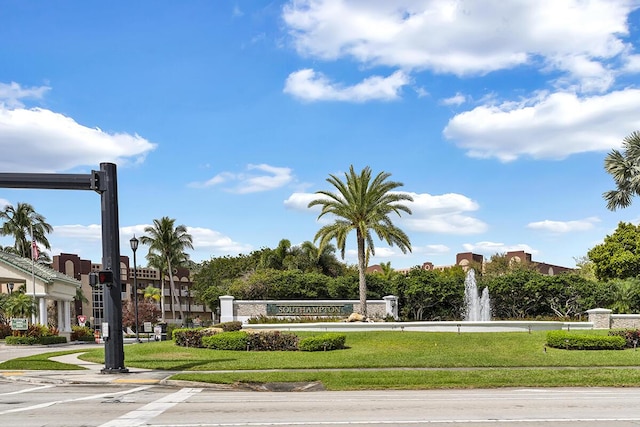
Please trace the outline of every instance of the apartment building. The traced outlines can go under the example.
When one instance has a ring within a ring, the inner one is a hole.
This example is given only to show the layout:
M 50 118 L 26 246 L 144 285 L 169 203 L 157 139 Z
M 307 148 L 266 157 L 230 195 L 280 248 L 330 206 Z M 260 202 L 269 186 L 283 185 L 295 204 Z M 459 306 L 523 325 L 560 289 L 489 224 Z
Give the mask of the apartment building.
M 104 317 L 104 304 L 101 284 L 92 289 L 89 283 L 89 273 L 99 271 L 103 268 L 101 264 L 82 259 L 76 254 L 63 253 L 53 256 L 52 268 L 81 282 L 81 289 L 88 301 L 76 301 L 75 311 L 76 315 L 83 315 L 90 320 L 92 326 L 100 324 Z M 205 305 L 196 301 L 192 289 L 192 284 L 189 270 L 185 268 L 175 268 L 173 278 L 178 296 L 185 319 L 180 318 L 179 307 L 172 307 L 172 297 L 168 276 L 165 277 L 164 302 L 164 317 L 166 322 L 181 325 L 187 325 L 189 319 L 198 318 L 203 321 L 208 320 L 213 320 L 214 313 Z M 120 256 L 121 290 L 123 303 L 134 300 L 134 267 L 128 256 Z M 143 298 L 144 291 L 148 286 L 152 286 L 160 290 L 162 281 L 158 269 L 141 266 L 137 266 L 136 271 L 138 299 Z

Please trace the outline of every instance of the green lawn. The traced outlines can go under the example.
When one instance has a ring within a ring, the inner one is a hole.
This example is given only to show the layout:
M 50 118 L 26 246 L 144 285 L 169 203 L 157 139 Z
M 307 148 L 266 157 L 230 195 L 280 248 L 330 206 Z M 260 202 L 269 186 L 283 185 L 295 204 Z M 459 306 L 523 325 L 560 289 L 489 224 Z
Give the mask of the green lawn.
M 640 351 L 570 351 L 545 348 L 546 332 L 520 333 L 435 333 L 390 331 L 386 332 L 359 332 L 347 333 L 347 349 L 327 352 L 271 352 L 221 351 L 177 347 L 171 341 L 125 346 L 125 359 L 127 366 L 155 369 L 189 371 L 194 372 L 175 375 L 173 379 L 192 380 L 216 383 L 321 381 L 327 389 L 337 390 L 352 389 L 402 389 L 543 386 L 640 386 Z M 83 354 L 82 359 L 103 363 L 103 351 L 99 349 Z M 241 372 L 222 373 L 197 372 L 221 370 Z M 267 372 L 242 372 L 249 370 L 267 370 Z M 402 368 L 423 368 L 416 371 Z M 306 336 L 312 333 L 299 333 Z
M 178 347 L 172 341 L 125 345 L 125 361 L 127 366 L 166 370 L 191 371 L 174 375 L 172 379 L 228 384 L 240 382 L 306 382 L 319 381 L 329 390 L 518 387 L 585 386 L 640 386 L 640 351 L 570 351 L 545 348 L 546 332 L 522 333 L 435 333 L 394 331 L 390 332 L 361 332 L 347 333 L 347 349 L 327 352 L 271 352 L 221 351 Z M 51 361 L 50 357 L 79 351 L 78 350 L 49 353 L 16 359 L 0 364 L 0 369 L 30 370 L 62 370 L 83 368 Z M 80 358 L 104 364 L 104 349 L 96 349 L 86 353 Z M 575 333 L 606 333 L 601 330 Z M 313 333 L 298 333 L 305 337 Z M 230 372 L 205 372 L 201 371 L 234 371 Z
M 50 360 L 48 358 L 78 352 L 78 350 L 72 351 L 63 351 L 47 353 L 24 357 L 13 359 L 0 363 L 0 370 L 83 370 L 86 369 L 77 365 L 66 364 Z
M 230 370 L 285 369 L 359 368 L 419 367 L 432 368 L 479 367 L 518 367 L 571 366 L 575 367 L 600 366 L 640 366 L 640 351 L 627 350 L 621 351 L 568 351 L 549 348 L 545 351 L 546 332 L 476 333 L 385 332 L 359 332 L 347 333 L 347 349 L 327 352 L 263 352 L 225 351 L 177 347 L 171 341 L 146 343 L 139 345 L 125 346 L 125 359 L 128 366 L 155 369 L 178 370 Z M 103 363 L 103 349 L 97 349 L 84 354 L 81 359 Z

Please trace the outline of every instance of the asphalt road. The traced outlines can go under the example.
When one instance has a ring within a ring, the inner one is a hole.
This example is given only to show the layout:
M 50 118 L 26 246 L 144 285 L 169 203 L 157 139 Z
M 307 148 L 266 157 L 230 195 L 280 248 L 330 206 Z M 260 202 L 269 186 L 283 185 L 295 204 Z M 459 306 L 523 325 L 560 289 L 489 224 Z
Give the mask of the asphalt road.
M 640 426 L 640 388 L 620 388 L 504 389 L 484 390 L 326 392 L 291 393 L 218 391 L 205 388 L 178 388 L 155 385 L 40 385 L 0 380 L 0 426 L 37 427 L 62 427 L 85 426 L 114 427 L 145 426 L 149 427 L 286 426 L 485 426 L 490 425 L 528 427 L 533 426 Z

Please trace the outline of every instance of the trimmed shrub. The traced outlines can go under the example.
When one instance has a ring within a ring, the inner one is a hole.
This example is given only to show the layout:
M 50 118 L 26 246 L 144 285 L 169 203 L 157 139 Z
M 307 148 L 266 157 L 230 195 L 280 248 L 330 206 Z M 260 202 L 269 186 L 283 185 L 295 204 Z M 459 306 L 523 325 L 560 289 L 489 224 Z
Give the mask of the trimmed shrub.
M 4 338 L 12 335 L 12 330 L 10 324 L 6 323 L 0 323 L 0 339 L 4 339 Z
M 217 327 L 215 328 L 220 328 L 225 332 L 227 332 L 238 331 L 242 329 L 242 322 L 238 321 L 233 321 L 229 322 L 224 322 L 213 326 Z
M 202 345 L 206 348 L 218 350 L 231 350 L 238 351 L 247 350 L 248 333 L 244 331 L 233 331 L 229 332 L 225 332 L 213 335 L 202 337 Z
M 8 345 L 34 345 L 38 344 L 43 345 L 59 344 L 68 342 L 67 341 L 66 337 L 49 335 L 47 336 L 36 337 L 28 336 L 10 336 L 6 337 L 5 342 Z
M 80 326 L 74 325 L 76 326 L 72 326 L 72 331 L 70 337 L 70 341 L 90 341 L 94 340 L 93 331 L 88 327 L 84 326 Z
M 570 333 L 566 331 L 549 331 L 547 334 L 547 345 L 550 347 L 571 350 L 620 350 L 626 348 L 626 342 L 624 338 L 620 336 L 604 336 L 581 334 Z
M 302 351 L 326 351 L 346 348 L 345 347 L 346 335 L 335 333 L 328 333 L 320 335 L 304 338 L 299 343 L 299 349 Z
M 68 343 L 66 338 L 67 337 L 50 335 L 51 336 L 44 336 L 37 339 L 37 344 L 39 344 L 46 345 Z
M 8 345 L 32 345 L 37 344 L 37 342 L 38 338 L 34 337 L 24 336 L 7 336 L 5 339 L 5 343 Z
M 172 338 L 177 346 L 203 348 L 202 337 L 211 336 L 223 332 L 222 328 L 181 328 L 177 329 L 174 329 L 172 333 Z
M 29 337 L 33 337 L 38 338 L 49 334 L 49 328 L 46 326 L 38 324 L 31 324 L 30 326 L 29 324 L 27 331 L 23 334 Z
M 265 330 L 266 331 L 247 331 L 248 335 L 248 345 L 250 350 L 257 351 L 294 351 L 298 350 L 298 345 L 299 337 L 295 334 L 286 332 Z
M 620 336 L 624 338 L 626 342 L 626 348 L 636 348 L 640 343 L 640 330 L 636 329 L 626 329 L 622 330 L 613 330 L 609 331 L 608 336 Z

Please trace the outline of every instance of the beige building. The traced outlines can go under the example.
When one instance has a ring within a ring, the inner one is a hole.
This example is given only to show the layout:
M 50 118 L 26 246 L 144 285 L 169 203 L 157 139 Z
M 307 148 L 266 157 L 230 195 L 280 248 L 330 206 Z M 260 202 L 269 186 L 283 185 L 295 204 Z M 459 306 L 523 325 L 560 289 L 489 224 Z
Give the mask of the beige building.
M 75 254 L 62 253 L 53 257 L 53 269 L 72 277 L 81 283 L 83 293 L 88 300 L 87 302 L 76 301 L 75 315 L 84 315 L 90 321 L 92 326 L 101 323 L 104 316 L 103 295 L 100 289 L 93 289 L 89 283 L 89 273 L 101 271 L 102 265 L 88 260 L 84 260 Z M 213 320 L 213 312 L 203 304 L 196 301 L 192 289 L 192 284 L 189 270 L 185 268 L 176 268 L 174 272 L 173 278 L 184 317 L 181 319 L 178 306 L 172 307 L 172 298 L 169 280 L 169 276 L 165 277 L 164 302 L 165 313 L 164 318 L 167 323 L 173 323 L 186 326 L 192 319 L 197 318 L 203 321 Z M 128 256 L 120 256 L 120 265 L 123 303 L 134 300 L 134 267 Z M 143 297 L 145 287 L 152 286 L 160 290 L 162 281 L 158 270 L 137 265 L 136 271 L 138 295 L 140 301 Z M 172 315 L 175 310 L 175 319 Z
M 30 259 L 0 251 L 0 291 L 7 294 L 23 288 L 26 295 L 34 297 L 37 313 L 32 316 L 31 323 L 37 323 L 43 325 L 55 325 L 59 330 L 60 335 L 70 338 L 71 326 L 76 323 L 71 320 L 71 306 L 81 283 L 72 277 L 43 265 L 34 262 Z M 50 313 L 54 315 L 53 319 L 48 318 Z
M 542 274 L 551 276 L 562 273 L 567 272 L 572 270 L 572 268 L 545 263 L 532 260 L 531 254 L 521 251 L 512 251 L 505 254 L 508 262 L 528 262 L 534 264 L 538 271 Z M 456 254 L 456 264 L 443 266 L 436 266 L 430 262 L 426 262 L 422 264 L 421 268 L 425 270 L 441 270 L 458 265 L 465 269 L 476 266 L 482 269 L 487 262 L 483 255 L 466 252 Z M 367 272 L 382 272 L 382 268 L 378 265 L 373 265 L 367 268 Z M 411 269 L 398 269 L 397 272 L 404 273 L 408 273 Z

